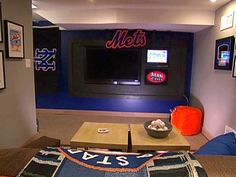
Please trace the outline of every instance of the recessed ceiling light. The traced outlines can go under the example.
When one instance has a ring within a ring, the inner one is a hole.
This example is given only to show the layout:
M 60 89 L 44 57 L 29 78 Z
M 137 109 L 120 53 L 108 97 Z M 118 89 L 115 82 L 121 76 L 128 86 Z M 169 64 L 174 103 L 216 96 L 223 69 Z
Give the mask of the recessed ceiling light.
M 210 0 L 210 2 L 214 3 L 215 2 L 217 1 L 215 0 Z
M 32 5 L 32 9 L 37 9 L 37 5 L 36 7 L 33 3 Z

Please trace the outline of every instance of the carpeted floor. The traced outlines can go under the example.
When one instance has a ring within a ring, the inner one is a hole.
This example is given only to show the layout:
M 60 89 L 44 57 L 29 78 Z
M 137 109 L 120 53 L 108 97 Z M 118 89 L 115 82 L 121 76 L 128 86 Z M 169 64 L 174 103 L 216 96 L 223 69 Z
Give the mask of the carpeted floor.
M 144 122 L 149 120 L 153 120 L 153 117 L 125 117 L 124 115 L 120 116 L 109 116 L 105 115 L 75 114 L 59 114 L 55 113 L 55 114 L 50 113 L 48 114 L 44 112 L 37 111 L 37 117 L 39 125 L 39 134 L 35 136 L 46 136 L 54 138 L 60 139 L 62 145 L 68 145 L 70 144 L 70 140 L 76 131 L 77 131 L 84 121 L 97 122 L 101 122 L 122 123 L 144 123 Z M 191 150 L 196 150 L 201 146 L 207 142 L 207 139 L 201 134 L 197 134 L 199 135 L 191 136 L 186 136 L 186 138 L 189 142 L 191 146 Z

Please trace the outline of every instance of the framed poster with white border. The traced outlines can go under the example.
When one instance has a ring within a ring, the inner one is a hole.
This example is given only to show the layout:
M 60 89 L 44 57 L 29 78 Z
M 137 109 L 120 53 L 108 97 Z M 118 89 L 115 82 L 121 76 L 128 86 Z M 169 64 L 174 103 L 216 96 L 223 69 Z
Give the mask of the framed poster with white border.
M 0 50 L 0 89 L 2 89 L 6 88 L 5 79 L 5 74 L 4 61 L 4 57 L 3 52 L 4 51 Z
M 24 27 L 21 25 L 10 21 L 4 20 L 5 34 L 6 52 L 6 57 L 8 58 L 19 59 L 23 59 L 24 57 Z
M 3 41 L 3 37 L 2 26 L 2 14 L 1 1 L 0 3 L 0 43 L 4 42 Z
M 236 56 L 235 54 L 233 64 L 232 77 L 236 78 Z

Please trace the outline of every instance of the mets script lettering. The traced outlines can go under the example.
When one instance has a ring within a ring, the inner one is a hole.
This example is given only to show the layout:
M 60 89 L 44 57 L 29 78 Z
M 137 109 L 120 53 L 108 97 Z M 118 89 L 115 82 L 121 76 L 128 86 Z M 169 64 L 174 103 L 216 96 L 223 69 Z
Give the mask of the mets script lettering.
M 44 48 L 41 50 L 37 48 L 35 51 L 35 55 L 34 59 L 35 65 L 35 69 L 38 71 L 43 70 L 41 71 L 46 71 L 50 70 L 55 71 L 56 69 L 56 61 L 53 61 L 54 58 L 55 60 L 57 50 L 55 48 L 51 50 L 49 50 L 46 48 Z
M 134 32 L 132 36 L 127 36 L 128 32 L 128 30 L 117 30 L 112 40 L 107 41 L 106 43 L 106 47 L 109 48 L 123 48 L 138 47 L 142 47 L 146 45 L 146 39 L 145 32 L 141 30 L 136 30 L 138 31 Z

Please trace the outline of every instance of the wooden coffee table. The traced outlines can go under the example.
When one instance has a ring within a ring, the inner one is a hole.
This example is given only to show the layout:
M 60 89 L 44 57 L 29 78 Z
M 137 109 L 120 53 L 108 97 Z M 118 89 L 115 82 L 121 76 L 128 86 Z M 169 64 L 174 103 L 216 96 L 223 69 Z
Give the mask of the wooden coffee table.
M 108 123 L 107 123 L 106 123 L 84 122 L 82 126 L 80 128 L 75 134 L 70 141 L 70 144 L 72 148 L 80 147 L 89 148 L 97 148 L 114 149 L 118 150 L 127 151 L 128 145 L 128 124 Z M 102 134 L 97 132 L 98 128 L 108 128 L 109 132 L 108 133 L 104 133 Z
M 149 136 L 144 128 L 143 124 L 130 124 L 131 132 L 132 152 L 143 151 L 155 150 L 162 151 L 173 151 L 186 150 L 190 150 L 190 145 L 187 141 L 179 132 L 174 126 L 172 130 L 170 133 L 167 137 L 159 139 Z

